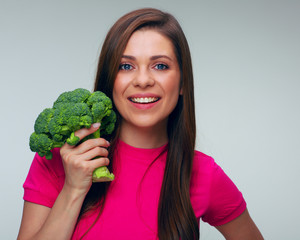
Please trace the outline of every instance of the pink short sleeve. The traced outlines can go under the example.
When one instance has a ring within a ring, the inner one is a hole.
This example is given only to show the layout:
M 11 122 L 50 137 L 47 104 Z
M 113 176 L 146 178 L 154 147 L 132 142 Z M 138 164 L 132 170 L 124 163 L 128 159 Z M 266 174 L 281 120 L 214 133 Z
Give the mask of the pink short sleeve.
M 23 186 L 24 190 L 23 200 L 46 206 L 51 208 L 55 201 L 62 188 L 64 181 L 64 171 L 60 156 L 58 149 L 53 149 L 53 157 L 50 161 L 36 154 L 31 165 L 29 172 Z
M 231 180 L 217 164 L 213 161 L 212 170 L 211 181 L 211 185 L 209 193 L 209 202 L 208 207 L 202 219 L 206 222 L 213 226 L 217 226 L 222 225 L 231 221 L 240 215 L 245 211 L 246 207 L 246 203 L 241 193 L 236 186 Z

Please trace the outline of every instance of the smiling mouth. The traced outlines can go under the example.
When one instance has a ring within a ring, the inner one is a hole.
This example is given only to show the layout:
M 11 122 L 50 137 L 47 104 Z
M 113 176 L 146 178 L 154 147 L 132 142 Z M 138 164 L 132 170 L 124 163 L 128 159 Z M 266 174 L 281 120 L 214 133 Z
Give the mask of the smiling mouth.
M 153 103 L 159 100 L 159 98 L 157 97 L 147 97 L 139 98 L 135 97 L 133 98 L 129 98 L 130 101 L 134 103 L 144 104 Z

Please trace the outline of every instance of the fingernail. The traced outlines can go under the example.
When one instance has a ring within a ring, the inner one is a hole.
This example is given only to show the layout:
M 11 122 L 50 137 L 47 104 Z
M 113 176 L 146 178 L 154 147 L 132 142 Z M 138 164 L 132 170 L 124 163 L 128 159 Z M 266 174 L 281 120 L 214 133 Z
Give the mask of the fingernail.
M 110 146 L 110 142 L 108 141 L 106 141 L 108 145 L 109 146 Z
M 92 124 L 93 128 L 99 128 L 101 124 L 99 123 L 94 123 Z

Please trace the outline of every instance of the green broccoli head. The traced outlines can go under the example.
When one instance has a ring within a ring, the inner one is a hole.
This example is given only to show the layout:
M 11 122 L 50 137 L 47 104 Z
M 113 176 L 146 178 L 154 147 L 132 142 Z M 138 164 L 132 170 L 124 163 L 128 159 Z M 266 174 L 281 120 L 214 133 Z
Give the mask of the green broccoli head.
M 71 145 L 75 145 L 79 143 L 80 139 L 73 133 L 81 128 L 89 128 L 92 123 L 101 122 L 101 129 L 80 141 L 84 141 L 91 138 L 100 137 L 100 133 L 106 135 L 110 135 L 114 130 L 116 119 L 116 115 L 112 108 L 112 101 L 104 93 L 97 91 L 93 93 L 83 88 L 79 88 L 72 91 L 65 92 L 59 95 L 52 108 L 47 108 L 40 113 L 35 122 L 34 128 L 35 132 L 30 137 L 29 145 L 31 150 L 38 153 L 41 156 L 45 156 L 47 160 L 52 158 L 51 150 L 56 147 L 61 147 L 66 142 Z M 94 182 L 98 175 L 102 179 L 106 176 L 105 180 L 113 180 L 113 175 L 106 175 L 107 171 L 109 170 L 104 167 L 99 170 L 95 169 Z
M 89 128 L 92 123 L 92 114 L 90 109 L 86 103 L 72 103 L 67 102 L 63 103 L 60 103 L 55 106 L 53 117 L 48 124 L 49 132 L 53 135 L 57 134 L 65 136 L 70 136 L 71 133 L 76 131 L 83 127 Z
M 74 132 L 83 127 L 87 128 L 91 128 L 90 127 L 93 122 L 93 120 L 91 110 L 87 104 L 85 103 L 75 103 L 68 107 L 72 114 L 69 118 L 68 116 L 67 123 L 68 127 Z
M 81 116 L 80 119 L 80 126 L 87 128 L 90 128 L 92 123 L 93 123 L 93 120 L 91 116 L 89 115 L 84 115 L 86 116 Z
M 52 137 L 54 136 L 58 139 L 62 139 L 65 137 L 70 135 L 72 131 L 71 130 L 65 121 L 64 122 L 60 116 L 54 116 L 50 121 L 48 125 L 49 131 Z
M 110 115 L 103 118 L 102 123 L 100 129 L 101 135 L 108 135 L 112 134 L 113 131 L 115 127 L 116 119 L 117 121 L 117 116 L 115 112 L 113 111 L 111 111 Z
M 31 151 L 37 152 L 41 157 L 46 156 L 46 159 L 52 159 L 52 155 L 51 150 L 53 145 L 53 141 L 48 137 L 48 135 L 41 133 L 43 134 L 38 134 L 35 132 L 31 134 L 30 139 L 30 147 Z
M 93 93 L 92 93 L 90 97 L 88 98 L 87 103 L 91 109 L 93 117 L 93 122 L 102 122 L 102 119 L 105 117 L 110 115 L 112 111 L 112 102 L 110 98 L 106 96 L 103 92 L 97 91 Z
M 89 106 L 91 107 L 94 103 L 103 102 L 105 99 L 106 101 L 107 96 L 105 95 L 106 94 L 100 91 L 96 91 L 94 92 L 88 97 L 87 101 L 86 101 Z
M 35 122 L 34 127 L 35 132 L 39 134 L 44 133 L 49 133 L 49 130 L 48 125 L 50 121 L 53 117 L 54 113 L 54 110 L 51 108 L 46 108 L 39 114 Z
M 111 109 L 106 107 L 104 103 L 100 102 L 99 103 L 95 103 L 92 105 L 92 109 L 91 109 L 93 117 L 93 121 L 95 122 L 99 122 L 100 123 L 104 117 L 109 116 L 111 113 Z
M 68 91 L 61 94 L 59 96 L 53 105 L 53 108 L 56 108 L 58 104 L 63 103 L 81 103 L 86 102 L 86 101 L 90 96 L 91 95 L 90 91 L 87 90 L 82 88 L 79 88 L 72 91 Z

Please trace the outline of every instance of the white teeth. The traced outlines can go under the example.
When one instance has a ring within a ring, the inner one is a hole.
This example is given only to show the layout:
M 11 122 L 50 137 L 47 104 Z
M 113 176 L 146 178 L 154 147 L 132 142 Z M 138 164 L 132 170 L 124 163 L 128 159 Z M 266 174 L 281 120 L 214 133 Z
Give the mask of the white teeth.
M 133 98 L 129 99 L 133 102 L 138 103 L 150 103 L 154 102 L 158 100 L 158 98 L 154 97 L 147 97 L 143 98 Z

